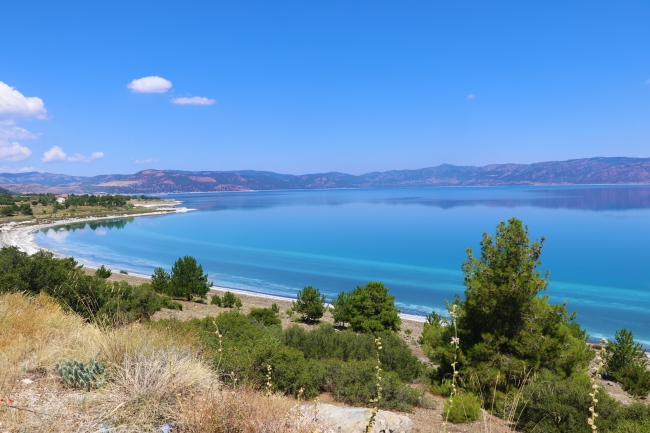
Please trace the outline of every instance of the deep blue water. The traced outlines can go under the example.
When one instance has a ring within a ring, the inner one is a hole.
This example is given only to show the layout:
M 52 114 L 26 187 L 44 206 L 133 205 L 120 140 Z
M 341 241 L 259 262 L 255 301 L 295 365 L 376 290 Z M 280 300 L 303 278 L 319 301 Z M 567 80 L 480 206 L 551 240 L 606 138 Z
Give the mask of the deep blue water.
M 650 186 L 589 187 L 492 187 L 253 192 L 172 195 L 197 212 L 75 225 L 43 231 L 36 236 L 39 244 L 86 262 L 148 275 L 157 265 L 168 269 L 179 256 L 192 255 L 201 263 L 216 285 L 273 294 L 291 296 L 308 284 L 319 288 L 329 297 L 371 280 L 380 280 L 390 288 L 403 312 L 425 315 L 432 310 L 444 313 L 444 301 L 464 292 L 461 266 L 469 246 L 477 252 L 483 231 L 494 233 L 497 223 L 514 216 L 528 224 L 532 238 L 547 237 L 542 257 L 543 268 L 551 270 L 548 293 L 552 302 L 567 302 L 569 310 L 578 312 L 578 321 L 593 337 L 610 336 L 623 326 L 634 331 L 636 337 L 650 346 Z

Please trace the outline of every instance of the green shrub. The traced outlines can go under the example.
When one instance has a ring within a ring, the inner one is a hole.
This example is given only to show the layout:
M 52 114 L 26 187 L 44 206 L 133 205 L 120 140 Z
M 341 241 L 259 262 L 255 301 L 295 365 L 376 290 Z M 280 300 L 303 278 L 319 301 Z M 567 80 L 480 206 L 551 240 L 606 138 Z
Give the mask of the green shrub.
M 272 310 L 274 314 L 278 314 L 280 312 L 279 305 L 278 307 L 277 303 L 273 303 L 271 307 L 271 311 Z
M 433 380 L 430 388 L 430 392 L 436 395 L 446 397 L 450 397 L 452 389 L 451 385 L 451 381 L 449 379 L 440 381 L 438 380 Z
M 331 309 L 334 322 L 343 325 L 350 322 L 352 316 L 351 303 L 351 296 L 349 292 L 341 292 L 336 298 L 331 301 Z
M 222 306 L 222 298 L 218 295 L 216 294 L 212 296 L 210 302 L 211 305 L 216 305 L 220 307 Z
M 613 431 L 615 433 L 646 433 L 650 432 L 650 406 L 642 403 L 635 403 L 622 407 L 619 415 L 619 419 Z
M 631 364 L 618 371 L 615 375 L 616 380 L 620 382 L 624 390 L 633 396 L 638 397 L 646 397 L 650 392 L 650 373 L 644 365 L 636 364 Z
M 633 332 L 623 329 L 616 332 L 614 340 L 608 342 L 606 354 L 606 375 L 621 383 L 623 389 L 632 395 L 638 397 L 646 397 L 650 392 L 650 372 L 646 368 L 648 361 L 645 351 L 641 344 L 634 341 Z
M 367 334 L 358 334 L 350 330 L 338 332 L 332 325 L 324 324 L 313 330 L 307 331 L 297 326 L 293 326 L 282 333 L 282 341 L 289 346 L 296 348 L 303 352 L 306 358 L 318 360 L 331 359 L 338 359 L 344 361 L 376 360 L 376 353 L 374 336 Z M 383 349 L 379 352 L 383 370 L 395 372 L 402 380 L 409 382 L 420 376 L 423 371 L 423 365 L 412 353 L 406 342 L 393 333 L 387 332 L 381 334 Z
M 222 299 L 222 306 L 226 308 L 232 308 L 236 305 L 237 301 L 239 298 L 235 296 L 232 292 L 228 291 L 224 294 L 224 295 Z
M 333 314 L 335 322 L 344 323 L 349 322 L 354 332 L 363 332 L 376 333 L 388 330 L 397 332 L 400 328 L 401 320 L 399 316 L 400 310 L 395 307 L 394 296 L 388 295 L 389 289 L 380 282 L 371 281 L 364 286 L 359 286 L 347 294 L 343 292 L 332 302 L 334 309 Z
M 170 275 L 161 267 L 155 268 L 151 278 L 151 285 L 154 291 L 158 292 L 156 293 L 170 294 L 170 288 L 169 284 L 170 280 Z
M 296 396 L 301 387 L 305 398 L 316 396 L 321 390 L 331 391 L 336 399 L 350 404 L 369 405 L 376 394 L 376 349 L 373 336 L 368 334 L 356 334 L 352 331 L 338 332 L 330 325 L 324 325 L 310 332 L 296 326 L 283 332 L 279 326 L 265 325 L 264 319 L 275 317 L 271 309 L 254 309 L 247 316 L 233 310 L 219 315 L 215 318 L 195 319 L 185 322 L 162 321 L 154 326 L 179 327 L 187 332 L 194 332 L 201 338 L 203 346 L 219 361 L 221 378 L 230 383 L 235 377 L 241 383 L 247 383 L 263 390 L 266 386 L 267 365 L 272 367 L 272 390 Z M 382 384 L 384 396 L 381 407 L 408 410 L 413 406 L 422 402 L 420 393 L 406 384 L 422 372 L 422 366 L 395 334 L 390 333 L 382 337 L 383 350 L 379 353 L 382 359 Z M 222 352 L 218 354 L 219 342 L 215 333 L 217 325 L 222 336 Z
M 321 318 L 325 311 L 325 296 L 320 294 L 319 289 L 309 286 L 305 287 L 297 293 L 297 300 L 292 305 L 292 309 L 301 315 L 301 319 L 304 321 L 312 322 Z
M 110 320 L 113 324 L 130 323 L 138 320 L 149 320 L 154 313 L 162 308 L 166 308 L 178 310 L 182 310 L 182 305 L 173 301 L 166 296 L 162 296 L 153 291 L 149 285 L 134 286 L 122 281 L 113 283 L 111 288 L 106 290 L 103 294 L 102 305 L 98 312 L 98 317 L 105 317 Z
M 106 377 L 107 373 L 105 365 L 96 360 L 92 360 L 86 363 L 76 360 L 72 361 L 68 360 L 61 363 L 56 363 L 55 367 L 63 382 L 68 386 L 89 390 L 103 386 L 106 382 Z
M 462 394 L 455 395 L 451 401 L 449 398 L 445 401 L 443 415 L 449 422 L 456 423 L 466 423 L 475 421 L 479 419 L 481 412 L 481 403 L 475 395 L 470 393 L 460 393 Z
M 279 325 L 281 324 L 281 320 L 275 314 L 272 309 L 266 308 L 251 308 L 248 317 L 261 323 L 266 326 Z
M 523 387 L 522 398 L 517 407 L 513 407 L 512 397 L 503 405 L 506 411 L 514 411 L 514 417 L 517 421 L 517 428 L 525 432 L 570 433 L 587 433 L 593 431 L 587 423 L 589 408 L 592 404 L 592 398 L 589 394 L 592 390 L 589 377 L 585 373 L 569 378 L 563 378 L 546 371 L 539 374 L 536 379 Z M 619 404 L 602 389 L 598 394 L 598 402 L 596 406 L 596 411 L 599 415 L 595 423 L 600 431 L 609 431 L 619 422 Z M 509 413 L 500 414 L 506 418 Z
M 373 400 L 376 396 L 376 388 L 377 380 L 375 374 L 376 361 L 352 361 L 344 362 L 335 360 L 325 362 L 324 389 L 333 393 L 335 400 L 353 405 L 361 406 L 373 404 Z M 389 372 L 382 372 L 382 398 L 378 404 L 380 408 L 407 411 L 420 402 L 420 393 L 403 383 L 396 374 Z
M 29 203 L 24 203 L 20 205 L 19 210 L 21 214 L 26 215 L 33 215 L 33 210 L 30 205 Z
M 629 366 L 636 364 L 645 366 L 647 363 L 647 358 L 644 349 L 640 343 L 635 342 L 633 332 L 628 331 L 624 328 L 615 332 L 615 338 L 607 343 L 606 366 L 606 370 L 607 374 L 613 377 L 620 371 Z
M 634 421 L 624 420 L 615 427 L 612 433 L 650 433 L 650 420 Z
M 271 377 L 272 389 L 295 396 L 299 394 L 300 389 L 303 388 L 303 396 L 308 399 L 312 398 L 318 395 L 323 374 L 317 363 L 308 363 L 300 351 L 283 345 L 278 340 L 270 339 L 263 344 L 257 345 L 253 351 L 255 378 L 258 387 L 263 388 L 267 381 L 268 365 L 272 368 Z
M 112 275 L 112 271 L 109 269 L 107 269 L 104 265 L 100 265 L 102 266 L 95 271 L 95 275 L 99 278 L 107 279 Z

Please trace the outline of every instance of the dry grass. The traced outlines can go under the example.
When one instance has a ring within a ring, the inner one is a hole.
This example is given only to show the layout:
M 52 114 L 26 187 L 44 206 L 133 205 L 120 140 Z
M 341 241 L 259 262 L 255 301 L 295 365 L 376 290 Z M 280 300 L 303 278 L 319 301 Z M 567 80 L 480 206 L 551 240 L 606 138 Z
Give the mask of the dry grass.
M 267 397 L 253 390 L 221 388 L 210 368 L 200 358 L 192 335 L 179 336 L 164 328 L 151 328 L 139 324 L 113 329 L 102 329 L 62 310 L 53 300 L 44 295 L 31 298 L 18 294 L 0 295 L 0 397 L 13 401 L 0 403 L 0 432 L 108 432 L 115 433 L 159 431 L 164 422 L 173 422 L 176 430 L 196 433 L 211 432 L 264 432 L 269 431 L 314 432 L 317 426 L 297 412 L 298 402 L 282 397 Z M 66 359 L 88 360 L 94 358 L 102 359 L 109 367 L 110 381 L 106 387 L 89 392 L 65 387 L 53 367 L 56 362 Z
M 56 302 L 44 295 L 30 298 L 17 293 L 0 296 L 0 394 L 9 395 L 15 383 L 22 376 L 31 372 L 51 369 L 56 362 L 64 358 L 86 360 L 93 357 L 97 352 L 97 341 L 101 334 L 97 328 L 87 324 L 78 316 L 64 312 Z
M 293 432 L 298 433 L 309 433 L 325 431 L 324 426 L 300 413 L 299 407 L 302 403 L 278 396 L 267 396 L 255 390 L 238 388 L 239 389 L 225 389 L 215 393 L 194 399 L 185 408 L 181 414 L 181 431 L 193 433 L 224 433 L 228 432 L 247 433 Z

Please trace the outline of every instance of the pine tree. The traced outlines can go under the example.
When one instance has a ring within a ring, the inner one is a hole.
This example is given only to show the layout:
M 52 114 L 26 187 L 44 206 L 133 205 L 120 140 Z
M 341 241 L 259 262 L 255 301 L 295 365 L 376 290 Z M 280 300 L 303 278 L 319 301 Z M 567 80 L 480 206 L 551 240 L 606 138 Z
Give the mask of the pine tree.
M 203 267 L 197 264 L 196 259 L 190 256 L 184 256 L 176 261 L 173 266 L 169 282 L 171 295 L 175 297 L 182 297 L 191 300 L 193 296 L 198 296 L 202 298 L 206 297 L 207 293 L 212 286 L 212 282 L 208 282 L 208 275 L 203 273 Z

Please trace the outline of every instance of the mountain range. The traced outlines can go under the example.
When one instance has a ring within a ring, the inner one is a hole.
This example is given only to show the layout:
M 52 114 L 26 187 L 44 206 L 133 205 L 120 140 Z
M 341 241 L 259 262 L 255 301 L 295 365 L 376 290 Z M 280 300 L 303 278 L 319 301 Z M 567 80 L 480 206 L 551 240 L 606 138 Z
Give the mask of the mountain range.
M 273 172 L 248 170 L 234 171 L 205 171 L 145 170 L 129 175 L 101 175 L 89 177 L 36 172 L 18 173 L 0 173 L 0 186 L 16 192 L 99 193 L 147 194 L 183 192 L 238 191 L 265 190 L 356 188 L 390 188 L 444 186 L 558 185 L 613 184 L 650 184 L 650 158 L 612 157 L 598 157 L 561 161 L 553 161 L 528 164 L 494 164 L 483 166 L 459 166 L 444 164 L 434 167 L 411 170 L 394 170 L 355 175 L 337 172 L 297 175 L 278 174 Z

